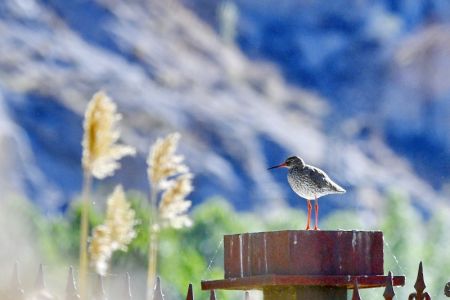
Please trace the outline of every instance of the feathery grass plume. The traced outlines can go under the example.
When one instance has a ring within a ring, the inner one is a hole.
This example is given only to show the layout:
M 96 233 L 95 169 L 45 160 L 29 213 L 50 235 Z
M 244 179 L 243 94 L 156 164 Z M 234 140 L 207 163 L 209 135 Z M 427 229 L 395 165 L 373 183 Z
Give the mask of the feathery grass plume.
M 126 199 L 125 194 L 121 185 L 117 185 L 109 197 L 107 203 L 107 209 L 106 218 L 104 224 L 97 226 L 94 230 L 92 239 L 89 247 L 89 251 L 91 260 L 91 264 L 95 269 L 98 274 L 104 276 L 108 268 L 109 261 L 114 251 L 118 250 L 127 251 L 127 247 L 136 236 L 136 233 L 134 227 L 137 223 L 135 217 L 135 213 L 130 204 Z
M 167 189 L 162 195 L 159 206 L 159 210 L 161 226 L 170 226 L 176 229 L 184 227 L 188 227 L 192 225 L 192 222 L 186 214 L 192 202 L 185 199 L 193 190 L 192 181 L 193 174 L 187 173 L 177 177 L 176 179 L 171 181 Z
M 100 91 L 95 94 L 88 105 L 85 115 L 84 126 L 84 133 L 82 145 L 83 149 L 82 163 L 84 169 L 90 172 L 95 178 L 102 179 L 113 174 L 120 166 L 118 160 L 125 156 L 131 155 L 135 155 L 136 152 L 134 148 L 126 145 L 117 144 L 120 134 L 115 127 L 117 122 L 121 119 L 121 115 L 116 112 L 117 106 L 104 92 Z
M 121 185 L 117 185 L 113 193 L 109 198 L 107 204 L 107 211 L 105 224 L 110 230 L 110 234 L 111 246 L 113 251 L 118 250 L 127 251 L 128 244 L 136 237 L 136 233 L 134 227 L 137 223 L 134 210 L 131 208 L 131 204 L 126 199 L 125 194 Z
M 180 138 L 180 133 L 173 133 L 164 138 L 158 138 L 154 145 L 152 147 L 147 160 L 148 169 L 147 170 L 149 179 L 151 182 L 152 188 L 160 189 L 168 178 L 174 175 L 187 172 L 188 170 L 187 166 L 182 163 L 184 159 L 182 155 L 174 155 Z
M 108 268 L 108 262 L 112 255 L 111 241 L 110 232 L 109 228 L 105 225 L 100 225 L 94 228 L 91 242 L 89 246 L 89 249 L 91 264 L 95 269 L 97 273 L 104 277 Z
M 89 228 L 88 224 L 89 196 L 92 183 L 92 177 L 100 179 L 113 175 L 116 170 L 121 167 L 118 160 L 125 156 L 135 154 L 135 148 L 117 143 L 120 137 L 120 132 L 116 129 L 117 123 L 121 118 L 121 115 L 117 113 L 117 108 L 114 102 L 103 92 L 97 92 L 92 98 L 89 103 L 85 113 L 84 126 L 84 133 L 82 143 L 83 148 L 82 159 L 82 165 L 84 173 L 84 177 L 82 197 L 83 201 L 80 229 L 80 263 L 79 282 L 81 299 L 85 300 L 87 297 L 87 274 L 88 270 L 87 241 Z
M 192 182 L 193 175 L 189 172 L 189 168 L 183 163 L 184 157 L 175 153 L 177 148 L 180 137 L 180 133 L 172 133 L 163 139 L 159 138 L 151 148 L 147 160 L 148 170 L 147 168 L 148 177 L 151 188 L 151 193 L 150 197 L 152 213 L 151 221 L 149 225 L 149 231 L 150 235 L 149 248 L 147 288 L 147 299 L 150 300 L 152 297 L 153 286 L 156 278 L 157 260 L 159 231 L 161 227 L 170 226 L 177 229 L 184 227 L 192 226 L 192 222 L 187 215 L 187 210 L 191 206 L 191 202 L 185 199 L 187 195 L 191 193 L 193 189 Z M 158 206 L 158 195 L 162 195 Z

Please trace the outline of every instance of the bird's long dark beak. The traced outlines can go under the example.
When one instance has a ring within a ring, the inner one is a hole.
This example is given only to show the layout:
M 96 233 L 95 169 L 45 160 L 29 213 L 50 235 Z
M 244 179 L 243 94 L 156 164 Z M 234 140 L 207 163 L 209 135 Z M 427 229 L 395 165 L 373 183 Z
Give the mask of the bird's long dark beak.
M 286 167 L 288 165 L 285 163 L 283 163 L 279 165 L 273 166 L 267 169 L 269 170 L 282 167 Z

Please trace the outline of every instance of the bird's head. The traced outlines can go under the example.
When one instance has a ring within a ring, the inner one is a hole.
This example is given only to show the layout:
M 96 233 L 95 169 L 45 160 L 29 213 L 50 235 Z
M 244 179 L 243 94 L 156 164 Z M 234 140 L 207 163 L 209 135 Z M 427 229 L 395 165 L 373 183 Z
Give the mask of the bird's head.
M 292 156 L 288 158 L 287 158 L 284 163 L 268 168 L 268 170 L 276 168 L 285 167 L 289 169 L 290 168 L 296 166 L 303 168 L 305 165 L 303 159 L 300 158 L 296 156 Z

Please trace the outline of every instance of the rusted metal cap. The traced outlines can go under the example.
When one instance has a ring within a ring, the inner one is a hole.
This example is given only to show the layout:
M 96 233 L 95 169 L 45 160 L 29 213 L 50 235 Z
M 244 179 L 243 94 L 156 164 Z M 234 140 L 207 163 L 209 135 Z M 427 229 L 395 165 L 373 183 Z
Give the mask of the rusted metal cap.
M 383 236 L 381 231 L 325 231 L 287 230 L 287 231 L 248 233 L 224 236 L 224 260 L 225 278 L 240 278 L 258 275 L 325 275 L 383 275 Z
M 383 234 L 378 231 L 298 231 L 289 230 L 285 231 L 250 233 L 224 236 L 224 257 L 225 279 L 208 281 L 202 281 L 202 290 L 221 289 L 245 290 L 295 286 L 297 287 L 306 286 L 312 287 L 317 286 L 352 289 L 356 280 L 359 288 L 383 287 L 387 285 L 388 277 L 383 274 Z M 404 285 L 405 276 L 391 276 L 392 286 Z

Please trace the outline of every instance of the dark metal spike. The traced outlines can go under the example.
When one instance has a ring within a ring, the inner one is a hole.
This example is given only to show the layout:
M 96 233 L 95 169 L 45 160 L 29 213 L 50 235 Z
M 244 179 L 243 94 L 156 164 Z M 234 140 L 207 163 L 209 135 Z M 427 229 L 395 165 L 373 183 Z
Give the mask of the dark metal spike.
M 247 292 L 246 290 L 244 299 L 246 300 L 250 300 L 250 296 L 248 290 Z
M 214 292 L 214 290 L 210 290 L 210 300 L 216 300 L 215 290 Z
M 423 270 L 422 260 L 419 265 L 419 268 L 416 282 L 414 286 L 418 294 L 423 294 L 424 289 L 425 291 L 426 285 L 424 281 Z
M 23 300 L 25 297 L 25 293 L 22 287 L 19 274 L 19 263 L 16 261 L 14 265 L 13 275 L 12 276 L 11 283 L 11 287 L 9 292 L 9 296 L 11 300 Z
M 77 291 L 76 284 L 73 272 L 73 268 L 71 265 L 69 268 L 67 283 L 66 286 L 66 295 L 65 299 L 68 300 L 73 300 L 80 299 L 80 296 L 79 296 Z
M 393 284 L 392 273 L 390 270 L 388 273 L 388 276 L 386 282 L 386 287 L 383 294 L 385 300 L 392 300 L 395 296 L 395 292 L 393 288 Z
M 188 288 L 188 292 L 186 298 L 186 300 L 194 300 L 194 298 L 192 284 L 190 283 Z
M 153 300 L 164 300 L 164 296 L 162 292 L 160 281 L 160 277 L 158 276 L 156 279 L 156 281 L 153 294 Z
M 431 298 L 427 292 L 424 293 L 426 286 L 424 279 L 422 262 L 420 262 L 419 267 L 416 283 L 415 283 L 414 287 L 416 291 L 415 293 L 411 293 L 408 298 L 409 299 L 414 299 L 421 300 L 425 299 L 427 300 L 431 300 Z
M 128 300 L 132 300 L 131 285 L 131 281 L 129 273 L 127 272 L 125 276 L 125 282 L 123 290 L 123 297 L 120 299 Z
M 45 283 L 43 271 L 43 266 L 41 263 L 39 266 L 38 274 L 35 283 L 35 288 L 36 290 L 41 289 L 45 289 Z
M 361 300 L 359 293 L 358 284 L 358 282 L 356 278 L 355 277 L 354 282 L 353 289 L 352 300 Z
M 450 282 L 448 282 L 445 287 L 444 290 L 444 292 L 445 296 L 450 297 Z
M 103 282 L 103 278 L 101 275 L 97 275 L 97 283 L 93 292 L 95 300 L 107 300 L 107 297 L 105 291 Z

